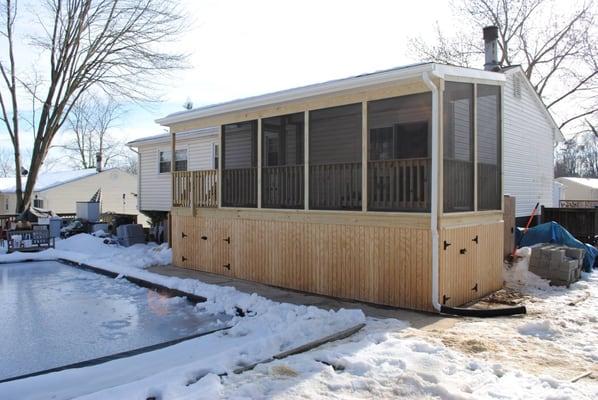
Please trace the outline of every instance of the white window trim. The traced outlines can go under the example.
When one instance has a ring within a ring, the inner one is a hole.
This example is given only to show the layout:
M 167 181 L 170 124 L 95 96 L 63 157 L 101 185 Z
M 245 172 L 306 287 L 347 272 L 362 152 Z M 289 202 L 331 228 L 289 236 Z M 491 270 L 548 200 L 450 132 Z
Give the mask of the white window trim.
M 216 162 L 218 146 L 219 146 L 219 143 L 214 142 L 212 143 L 211 144 L 211 163 L 212 169 L 217 169 Z M 220 162 L 220 158 L 218 157 L 219 162 Z
M 171 152 L 171 149 L 166 147 L 161 147 L 156 149 L 157 155 L 156 171 L 158 175 L 163 175 L 170 174 L 170 170 L 166 172 L 160 172 L 160 153 L 163 152 Z M 189 169 L 190 153 L 189 146 L 187 145 L 183 145 L 185 146 L 177 146 L 175 150 L 175 151 L 180 150 L 185 150 L 187 153 L 187 170 L 191 170 Z M 171 163 L 173 162 L 173 158 L 171 155 Z

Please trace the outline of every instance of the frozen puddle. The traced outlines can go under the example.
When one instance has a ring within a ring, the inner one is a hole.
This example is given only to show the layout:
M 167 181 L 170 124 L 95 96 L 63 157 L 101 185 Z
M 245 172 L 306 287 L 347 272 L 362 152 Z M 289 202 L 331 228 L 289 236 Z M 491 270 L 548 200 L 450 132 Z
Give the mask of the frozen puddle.
M 124 280 L 118 280 L 52 261 L 0 265 L 0 380 L 123 352 L 178 339 L 224 326 L 226 316 L 197 311 L 192 303 L 181 297 L 168 298 Z

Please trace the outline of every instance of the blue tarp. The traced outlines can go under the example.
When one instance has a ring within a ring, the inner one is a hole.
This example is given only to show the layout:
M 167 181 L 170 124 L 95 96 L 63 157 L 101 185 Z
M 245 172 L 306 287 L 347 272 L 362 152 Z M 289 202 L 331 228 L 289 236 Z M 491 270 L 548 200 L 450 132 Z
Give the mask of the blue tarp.
M 589 244 L 585 244 L 573 237 L 566 229 L 556 222 L 548 222 L 528 229 L 525 234 L 519 228 L 516 232 L 516 241 L 519 247 L 529 246 L 541 243 L 554 243 L 563 245 L 569 247 L 585 249 L 586 250 L 584 258 L 583 267 L 585 272 L 592 272 L 592 268 L 595 264 L 598 253 L 598 249 Z

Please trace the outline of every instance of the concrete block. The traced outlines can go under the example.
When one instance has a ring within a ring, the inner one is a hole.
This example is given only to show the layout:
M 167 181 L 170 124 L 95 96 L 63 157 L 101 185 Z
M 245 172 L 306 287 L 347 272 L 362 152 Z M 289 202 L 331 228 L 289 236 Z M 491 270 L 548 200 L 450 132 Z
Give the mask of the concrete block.
M 575 259 L 583 259 L 583 258 L 585 254 L 585 250 L 583 249 L 573 248 L 567 247 L 566 246 L 565 251 L 566 256 Z

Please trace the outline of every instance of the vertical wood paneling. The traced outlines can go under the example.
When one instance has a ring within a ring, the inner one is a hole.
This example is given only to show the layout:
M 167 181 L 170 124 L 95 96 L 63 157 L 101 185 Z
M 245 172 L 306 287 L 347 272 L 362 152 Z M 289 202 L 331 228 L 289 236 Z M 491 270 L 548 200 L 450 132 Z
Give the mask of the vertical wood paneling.
M 439 295 L 441 303 L 444 295 L 450 298 L 445 304 L 451 306 L 458 306 L 484 296 L 502 287 L 502 281 L 503 221 L 500 222 L 473 226 L 442 229 L 440 244 L 440 291 Z M 445 251 L 443 247 L 444 240 L 450 244 Z M 465 254 L 461 254 L 461 249 L 465 249 Z M 478 242 L 472 240 L 477 236 Z M 477 291 L 473 290 L 477 283 Z
M 431 238 L 429 229 L 411 227 L 288 221 L 277 219 L 247 219 L 215 214 L 195 217 L 173 214 L 173 227 L 174 237 L 173 258 L 175 265 L 309 292 L 394 306 L 431 311 Z M 451 298 L 446 304 L 456 306 L 480 297 L 502 286 L 501 271 L 503 224 L 499 223 L 442 229 L 440 244 L 440 300 L 444 294 Z M 442 247 L 444 239 L 451 243 L 445 252 Z M 470 290 L 478 283 L 478 292 Z M 230 271 L 222 266 L 229 263 L 231 267 Z M 462 248 L 466 248 L 466 254 L 459 254 Z M 232 239 L 229 245 L 225 240 L 228 236 Z M 471 240 L 478 235 L 478 244 Z M 206 236 L 209 240 L 201 240 L 201 236 Z M 183 231 L 187 238 L 180 238 Z

